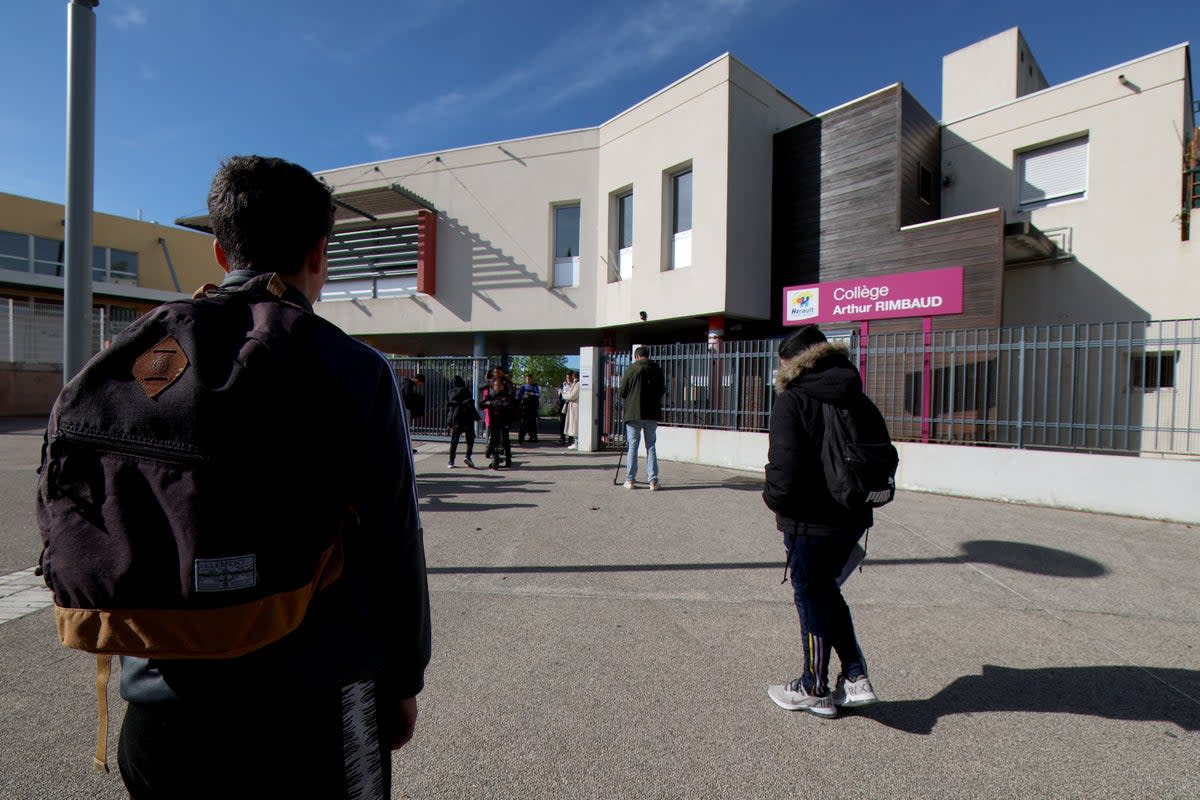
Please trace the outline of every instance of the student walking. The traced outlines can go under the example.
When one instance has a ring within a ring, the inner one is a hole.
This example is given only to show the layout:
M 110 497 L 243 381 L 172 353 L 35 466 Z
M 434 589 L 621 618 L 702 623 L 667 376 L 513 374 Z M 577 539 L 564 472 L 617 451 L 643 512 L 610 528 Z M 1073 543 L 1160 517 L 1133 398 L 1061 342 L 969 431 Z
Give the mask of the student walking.
M 874 517 L 870 506 L 845 507 L 830 492 L 822 459 L 825 424 L 823 405 L 866 408 L 867 441 L 889 441 L 883 418 L 863 393 L 862 381 L 843 344 L 831 344 L 814 324 L 798 329 L 780 344 L 776 399 L 770 419 L 768 462 L 765 469 L 764 503 L 776 514 L 777 529 L 783 533 L 785 552 L 800 624 L 803 654 L 800 676 L 785 684 L 768 686 L 768 697 L 785 710 L 803 710 L 825 719 L 836 716 L 837 708 L 870 704 L 879 700 L 868 678 L 866 662 L 855 633 L 850 611 L 838 583 Z M 842 667 L 832 693 L 827 682 L 830 653 L 835 651 Z
M 480 415 L 462 377 L 457 375 L 452 378 L 452 391 L 447 403 L 447 424 L 451 437 L 448 467 L 454 468 L 459 439 L 465 437 L 466 447 L 464 462 L 469 468 L 474 468 L 472 457 L 475 439 L 475 423 L 480 420 Z

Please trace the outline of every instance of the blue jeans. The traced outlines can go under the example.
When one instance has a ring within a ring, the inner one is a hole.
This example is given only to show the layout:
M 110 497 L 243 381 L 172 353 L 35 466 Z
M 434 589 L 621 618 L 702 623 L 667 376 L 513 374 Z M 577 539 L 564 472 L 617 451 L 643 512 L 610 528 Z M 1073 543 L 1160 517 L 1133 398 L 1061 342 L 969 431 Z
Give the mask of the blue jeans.
M 851 614 L 837 582 L 855 546 L 865 531 L 839 531 L 830 535 L 784 534 L 784 542 L 802 635 L 804 661 L 801 677 L 804 690 L 810 694 L 828 694 L 828 669 L 831 650 L 837 654 L 841 663 L 841 674 L 851 679 L 867 674 L 865 660 L 856 638 Z
M 643 434 L 645 438 L 647 458 L 647 476 L 649 482 L 657 482 L 659 477 L 658 464 L 656 450 L 656 430 L 658 422 L 653 420 L 625 421 L 627 444 L 627 482 L 636 480 L 638 461 L 638 447 Z

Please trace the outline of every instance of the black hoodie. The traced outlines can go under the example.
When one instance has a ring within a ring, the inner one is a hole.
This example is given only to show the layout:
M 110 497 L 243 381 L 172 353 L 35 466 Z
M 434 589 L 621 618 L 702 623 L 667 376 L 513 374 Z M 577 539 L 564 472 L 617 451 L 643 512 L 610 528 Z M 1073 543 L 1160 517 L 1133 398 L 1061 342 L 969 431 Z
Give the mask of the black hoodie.
M 783 360 L 776 379 L 778 394 L 771 414 L 768 461 L 765 467 L 764 502 L 776 515 L 778 529 L 786 533 L 803 533 L 826 535 L 838 530 L 862 530 L 874 524 L 871 508 L 851 510 L 838 503 L 829 492 L 821 459 L 821 448 L 824 431 L 822 402 L 845 407 L 864 394 L 860 375 L 848 358 L 848 350 L 844 345 L 825 342 L 806 349 L 794 358 Z

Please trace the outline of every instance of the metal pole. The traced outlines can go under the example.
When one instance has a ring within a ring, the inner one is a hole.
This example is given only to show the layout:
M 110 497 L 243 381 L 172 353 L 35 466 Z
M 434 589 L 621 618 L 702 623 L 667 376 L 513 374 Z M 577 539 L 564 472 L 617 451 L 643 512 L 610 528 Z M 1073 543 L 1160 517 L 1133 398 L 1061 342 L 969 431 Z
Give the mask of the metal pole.
M 1018 449 L 1023 447 L 1024 401 L 1025 391 L 1025 328 L 1021 326 L 1020 331 L 1018 349 L 1017 407 L 1016 422 L 1016 434 L 1017 438 L 1016 445 Z
M 95 67 L 96 34 L 94 9 L 100 0 L 71 0 L 68 6 L 68 62 L 65 233 L 64 328 L 63 379 L 66 383 L 82 368 L 90 355 L 92 288 L 91 260 L 92 244 L 94 165 Z
M 15 322 L 14 315 L 15 313 L 14 300 L 10 298 L 7 302 L 8 308 L 8 359 L 9 363 L 15 363 Z

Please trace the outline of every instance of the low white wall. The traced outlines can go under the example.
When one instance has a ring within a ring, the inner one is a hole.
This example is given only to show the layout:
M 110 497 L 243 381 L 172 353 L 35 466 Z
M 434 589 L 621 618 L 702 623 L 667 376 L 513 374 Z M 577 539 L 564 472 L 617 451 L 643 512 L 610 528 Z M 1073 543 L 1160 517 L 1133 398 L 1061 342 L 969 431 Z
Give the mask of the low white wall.
M 767 459 L 767 433 L 742 432 L 659 426 L 657 430 L 657 455 L 662 459 L 692 463 L 698 463 L 744 470 L 762 472 Z M 664 483 L 670 480 L 663 475 Z
M 1200 524 L 1200 461 L 1190 460 L 943 445 L 896 443 L 901 456 L 897 484 L 905 489 L 1113 514 Z
M 901 489 L 1189 523 L 1200 523 L 1200 460 L 1190 460 L 910 443 L 899 441 L 900 466 L 896 482 Z M 761 473 L 767 458 L 767 434 L 659 426 L 657 453 L 664 460 L 706 464 Z M 669 467 L 663 474 L 664 483 L 670 483 Z

